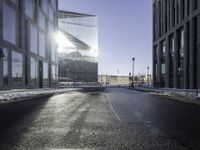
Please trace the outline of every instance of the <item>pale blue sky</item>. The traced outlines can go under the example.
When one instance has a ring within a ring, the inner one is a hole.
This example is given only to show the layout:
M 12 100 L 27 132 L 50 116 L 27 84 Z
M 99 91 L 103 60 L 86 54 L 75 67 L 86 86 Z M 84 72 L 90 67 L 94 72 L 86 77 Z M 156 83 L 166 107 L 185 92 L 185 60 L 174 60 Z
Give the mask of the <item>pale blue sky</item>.
M 135 74 L 139 73 L 147 72 L 147 66 L 152 66 L 152 0 L 59 0 L 59 9 L 64 10 L 79 12 L 89 14 L 97 15 L 99 19 L 99 74 L 117 74 L 118 69 L 120 75 L 127 75 L 132 69 L 132 57 L 136 57 L 135 66 Z

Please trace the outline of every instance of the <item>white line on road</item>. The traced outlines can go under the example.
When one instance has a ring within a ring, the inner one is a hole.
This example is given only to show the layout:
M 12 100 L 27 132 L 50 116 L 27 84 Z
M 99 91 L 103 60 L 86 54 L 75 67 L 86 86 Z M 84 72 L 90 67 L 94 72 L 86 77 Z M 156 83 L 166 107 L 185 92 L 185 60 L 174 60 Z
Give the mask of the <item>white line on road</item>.
M 119 117 L 113 108 L 108 98 L 107 96 L 107 98 L 108 102 L 111 109 L 116 116 L 119 121 L 121 121 L 120 117 Z

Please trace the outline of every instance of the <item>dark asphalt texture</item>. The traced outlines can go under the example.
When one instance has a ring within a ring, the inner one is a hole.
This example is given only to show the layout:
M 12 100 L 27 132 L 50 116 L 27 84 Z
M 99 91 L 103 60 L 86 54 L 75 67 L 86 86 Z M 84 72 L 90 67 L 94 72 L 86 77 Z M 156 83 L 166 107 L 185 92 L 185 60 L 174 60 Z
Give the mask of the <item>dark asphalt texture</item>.
M 92 149 L 107 150 L 114 149 L 118 150 L 122 149 L 139 150 L 148 149 L 157 150 L 157 149 L 164 150 L 200 150 L 200 107 L 196 105 L 185 103 L 153 96 L 146 93 L 120 88 L 112 88 L 104 90 L 88 88 L 84 90 L 68 92 L 63 94 L 53 96 L 49 98 L 45 98 L 22 101 L 0 105 L 0 150 L 61 150 Z

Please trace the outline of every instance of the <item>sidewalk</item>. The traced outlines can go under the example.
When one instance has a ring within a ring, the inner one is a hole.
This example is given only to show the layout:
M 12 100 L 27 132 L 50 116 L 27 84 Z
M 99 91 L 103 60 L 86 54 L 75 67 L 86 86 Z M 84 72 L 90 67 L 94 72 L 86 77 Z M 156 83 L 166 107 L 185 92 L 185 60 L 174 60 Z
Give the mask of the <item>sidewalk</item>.
M 52 88 L 45 88 L 43 89 L 22 89 L 8 90 L 0 91 L 0 104 L 3 103 L 11 102 L 16 101 L 30 99 L 35 98 L 39 98 L 47 96 L 51 96 L 55 94 L 59 94 L 70 91 L 78 90 L 78 88 L 64 88 L 60 89 Z
M 148 92 L 153 95 L 158 96 L 165 98 L 167 98 L 180 101 L 188 103 L 191 103 L 200 105 L 200 95 L 199 93 L 197 97 L 197 90 L 189 89 L 179 89 L 171 88 L 173 89 L 167 88 L 161 88 L 159 89 L 151 87 L 134 87 L 136 88 L 131 88 L 134 90 L 146 92 Z

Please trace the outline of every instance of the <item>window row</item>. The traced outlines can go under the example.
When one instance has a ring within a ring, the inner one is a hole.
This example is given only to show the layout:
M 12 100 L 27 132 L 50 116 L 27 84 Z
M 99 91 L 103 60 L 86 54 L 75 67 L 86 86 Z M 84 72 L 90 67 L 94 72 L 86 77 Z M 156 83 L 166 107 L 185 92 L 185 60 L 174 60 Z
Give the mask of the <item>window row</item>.
M 154 29 L 154 41 L 166 33 L 172 28 L 176 25 L 178 24 L 184 19 L 190 15 L 190 14 L 198 9 L 200 9 L 200 0 L 161 0 L 154 3 L 154 11 L 153 9 L 154 14 L 153 18 L 154 26 L 153 31 Z
M 18 36 L 16 35 L 21 34 L 16 32 L 20 32 L 17 29 L 19 26 L 15 10 L 5 3 L 3 3 L 3 40 L 13 44 L 16 45 L 18 44 L 17 39 L 21 39 L 16 37 Z M 43 57 L 46 57 L 46 36 L 43 32 L 39 32 L 39 36 L 38 33 L 38 29 L 34 26 L 30 24 L 30 26 L 28 22 L 27 21 L 26 26 L 27 26 L 25 30 L 26 32 L 26 36 L 25 40 L 29 40 L 26 45 L 30 44 L 29 45 L 31 46 L 26 47 L 32 52 L 38 54 L 37 50 L 38 51 L 39 49 L 39 55 Z M 54 27 L 53 25 L 49 20 L 48 25 L 48 29 L 49 35 L 53 37 L 54 33 Z M 41 13 L 39 23 L 41 27 L 41 28 L 45 29 L 45 18 Z M 31 6 L 27 4 L 29 8 Z M 55 46 L 54 48 L 56 48 Z
M 49 64 L 45 62 L 42 63 L 42 66 L 39 66 L 39 62 L 38 60 L 34 58 L 30 58 L 30 85 L 33 86 L 37 86 L 39 82 L 39 78 L 42 78 L 43 82 L 43 86 L 48 86 L 49 82 Z M 11 51 L 11 71 L 12 85 L 15 86 L 22 86 L 23 84 L 23 55 L 20 53 L 15 51 Z M 3 84 L 4 86 L 8 86 L 9 82 L 9 50 L 5 48 L 3 48 L 3 55 L 4 53 L 3 62 Z M 52 84 L 54 84 L 57 82 L 58 78 L 58 68 L 56 65 L 52 65 L 51 68 L 51 76 Z M 39 73 L 39 67 L 42 67 L 42 74 Z
M 54 21 L 54 16 L 56 8 L 57 7 L 53 6 L 51 6 L 51 3 L 54 5 L 56 4 L 56 0 L 52 0 L 50 1 L 54 1 L 50 3 L 49 4 L 49 0 L 40 0 L 39 3 L 39 4 L 41 8 L 45 14 L 45 16 L 49 16 L 47 17 L 52 21 Z M 25 3 L 25 14 L 33 20 L 35 19 L 37 15 L 36 16 L 36 11 L 35 7 L 36 5 L 33 0 L 26 0 L 24 1 Z M 39 16 L 41 13 L 40 11 Z

